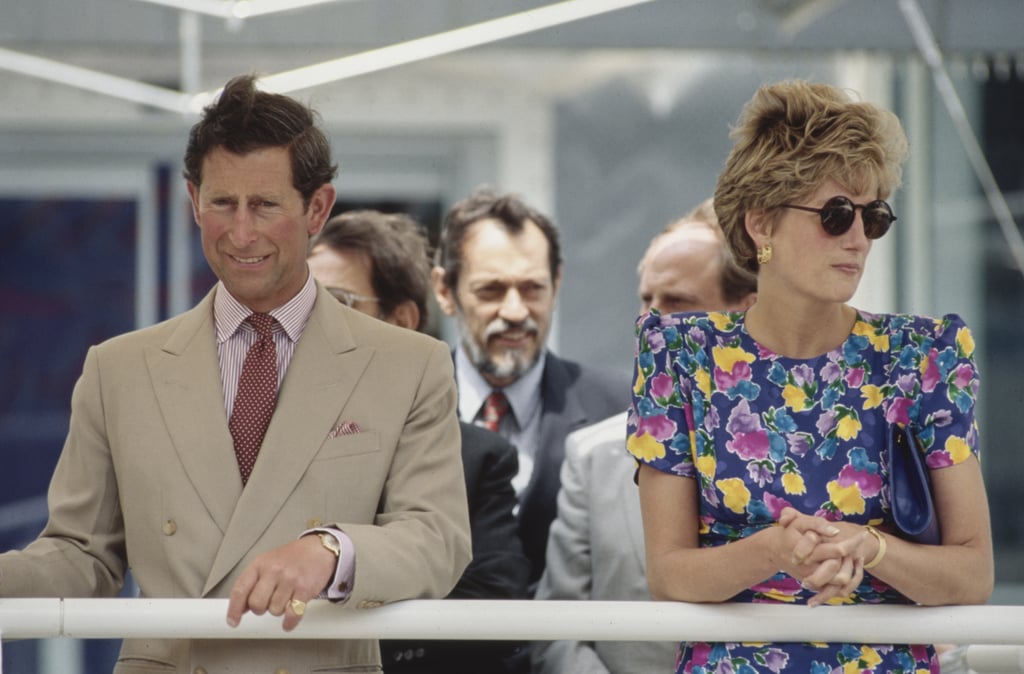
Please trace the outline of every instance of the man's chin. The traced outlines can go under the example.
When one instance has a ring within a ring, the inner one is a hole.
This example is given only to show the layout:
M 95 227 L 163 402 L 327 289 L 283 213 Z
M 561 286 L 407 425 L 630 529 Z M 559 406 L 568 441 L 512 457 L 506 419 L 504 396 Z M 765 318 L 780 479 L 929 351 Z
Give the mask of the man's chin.
M 492 354 L 488 354 L 486 363 L 477 366 L 491 380 L 509 383 L 518 379 L 530 369 L 537 361 L 538 352 L 518 352 L 512 356 L 508 351 L 504 351 L 496 357 Z

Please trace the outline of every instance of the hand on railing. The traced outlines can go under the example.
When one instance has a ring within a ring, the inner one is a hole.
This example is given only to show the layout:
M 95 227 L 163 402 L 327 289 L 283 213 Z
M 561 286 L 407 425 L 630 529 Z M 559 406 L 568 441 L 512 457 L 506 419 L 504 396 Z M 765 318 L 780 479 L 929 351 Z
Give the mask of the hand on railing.
M 246 611 L 260 616 L 268 612 L 274 616 L 284 616 L 282 624 L 284 631 L 289 632 L 299 624 L 305 611 L 306 602 L 316 597 L 331 581 L 336 569 L 336 558 L 322 546 L 316 536 L 306 536 L 269 551 L 256 558 L 243 572 L 231 590 L 226 622 L 232 627 L 237 627 Z

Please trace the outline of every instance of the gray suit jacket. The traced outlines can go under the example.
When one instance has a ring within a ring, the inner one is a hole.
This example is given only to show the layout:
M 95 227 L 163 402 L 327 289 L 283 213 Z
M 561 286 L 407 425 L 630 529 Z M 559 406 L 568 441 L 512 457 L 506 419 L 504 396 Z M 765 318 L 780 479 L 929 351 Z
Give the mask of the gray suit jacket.
M 258 555 L 287 542 L 316 523 L 335 524 L 352 538 L 357 556 L 352 596 L 338 610 L 364 609 L 400 599 L 446 596 L 470 560 L 470 540 L 451 361 L 444 343 L 354 312 L 318 287 L 318 297 L 280 389 L 278 402 L 251 478 L 243 491 L 225 414 L 216 347 L 211 293 L 194 309 L 159 325 L 117 337 L 91 349 L 73 395 L 71 427 L 49 490 L 50 519 L 42 535 L 24 550 L 0 555 L 0 596 L 113 596 L 130 566 L 143 597 L 226 597 L 243 569 Z M 281 668 L 292 671 L 380 671 L 377 641 L 227 640 L 170 640 L 126 639 L 115 672 L 242 672 Z M 359 433 L 336 435 L 331 432 L 347 421 L 359 425 Z
M 537 589 L 536 599 L 570 600 L 641 601 L 650 599 L 645 573 L 645 556 L 638 490 L 633 480 L 635 463 L 625 450 L 626 414 L 622 413 L 573 433 L 568 437 L 561 477 L 562 489 L 558 497 L 558 516 L 551 526 L 547 549 L 547 566 Z M 657 674 L 673 671 L 677 642 L 599 642 L 558 641 L 535 643 L 533 647 L 533 674 Z

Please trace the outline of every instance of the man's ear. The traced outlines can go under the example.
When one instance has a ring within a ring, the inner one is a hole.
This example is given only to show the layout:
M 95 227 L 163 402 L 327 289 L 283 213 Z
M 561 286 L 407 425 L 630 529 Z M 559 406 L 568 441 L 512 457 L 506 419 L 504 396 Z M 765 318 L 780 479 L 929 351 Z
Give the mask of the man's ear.
M 420 313 L 419 308 L 413 300 L 404 300 L 393 309 L 385 320 L 397 326 L 413 330 L 417 330 L 420 322 Z
M 435 266 L 431 272 L 432 281 L 436 299 L 442 312 L 449 316 L 455 315 L 456 311 L 456 304 L 454 294 L 454 290 L 448 286 L 445 280 L 445 270 L 439 266 Z
M 562 278 L 562 266 L 559 264 L 555 278 L 553 280 L 553 294 L 556 298 L 561 284 Z
M 756 247 L 760 247 L 769 241 L 772 233 L 773 223 L 767 211 L 761 209 L 756 210 L 751 210 L 746 212 L 744 218 L 745 229 Z
M 194 220 L 198 227 L 200 222 L 199 207 L 199 186 L 190 181 L 186 181 L 188 193 L 191 201 Z
M 336 190 L 332 183 L 326 183 L 318 188 L 313 194 L 310 200 L 308 209 L 309 215 L 309 219 L 307 232 L 311 238 L 320 232 L 329 217 L 336 200 Z

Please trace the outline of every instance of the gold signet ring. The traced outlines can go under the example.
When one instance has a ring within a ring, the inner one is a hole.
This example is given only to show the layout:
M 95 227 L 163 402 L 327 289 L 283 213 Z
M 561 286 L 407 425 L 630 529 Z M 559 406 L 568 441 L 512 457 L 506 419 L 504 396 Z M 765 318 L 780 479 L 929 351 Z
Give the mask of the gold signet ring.
M 290 602 L 290 606 L 294 614 L 298 616 L 302 616 L 306 609 L 307 603 L 303 601 L 296 599 L 292 599 Z

